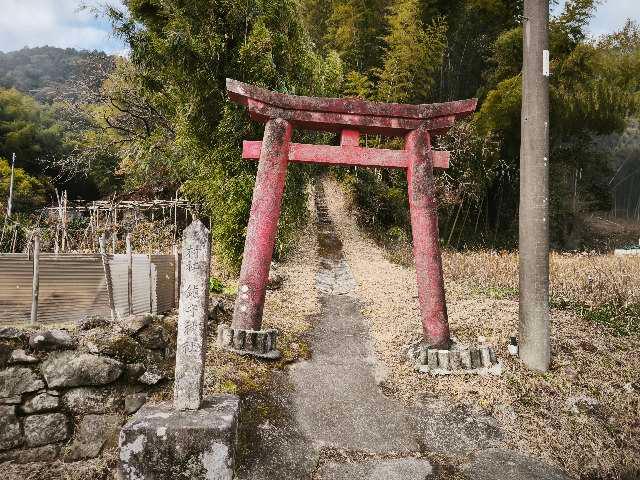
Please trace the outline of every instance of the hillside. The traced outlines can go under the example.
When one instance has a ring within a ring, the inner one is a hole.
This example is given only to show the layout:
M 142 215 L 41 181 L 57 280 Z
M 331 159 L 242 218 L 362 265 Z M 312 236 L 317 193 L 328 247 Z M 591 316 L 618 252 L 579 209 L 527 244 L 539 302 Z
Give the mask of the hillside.
M 40 102 L 50 103 L 55 100 L 84 101 L 90 100 L 91 96 L 98 92 L 102 83 L 109 73 L 113 70 L 115 58 L 99 51 L 80 51 L 70 48 L 65 49 L 45 46 L 44 47 L 26 48 L 16 51 L 6 53 L 0 52 L 0 87 L 7 88 L 15 88 L 20 91 L 28 94 Z

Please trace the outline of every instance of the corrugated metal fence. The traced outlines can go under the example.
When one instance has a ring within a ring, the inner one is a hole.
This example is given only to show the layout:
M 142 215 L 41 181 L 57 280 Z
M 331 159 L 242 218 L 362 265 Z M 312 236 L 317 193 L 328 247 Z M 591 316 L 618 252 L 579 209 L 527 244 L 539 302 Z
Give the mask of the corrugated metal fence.
M 110 317 L 110 308 L 105 275 L 101 254 L 55 254 L 41 253 L 39 261 L 39 280 L 38 323 L 65 323 L 76 322 L 90 313 Z M 171 255 L 148 255 L 134 254 L 132 258 L 132 313 L 163 313 L 175 307 L 175 257 Z M 8 325 L 29 323 L 32 302 L 33 262 L 26 254 L 0 254 L 0 324 Z M 126 316 L 129 312 L 128 289 L 128 255 L 108 255 L 115 311 L 120 316 Z

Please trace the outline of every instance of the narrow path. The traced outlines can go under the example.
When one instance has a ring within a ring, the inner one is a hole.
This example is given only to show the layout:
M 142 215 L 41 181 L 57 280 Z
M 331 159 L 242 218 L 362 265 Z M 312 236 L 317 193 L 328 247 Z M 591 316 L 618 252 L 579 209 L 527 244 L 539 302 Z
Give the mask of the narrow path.
M 371 350 L 368 329 L 356 298 L 351 294 L 356 286 L 342 253 L 342 246 L 328 213 L 322 185 L 317 184 L 315 198 L 318 217 L 321 263 L 317 278 L 317 287 L 321 295 L 322 314 L 317 319 L 308 338 L 313 354 L 312 360 L 296 363 L 290 370 L 294 390 L 293 397 L 295 417 L 304 435 L 319 449 L 346 452 L 358 452 L 367 456 L 395 457 L 394 461 L 374 461 L 369 458 L 358 466 L 350 465 L 344 468 L 333 462 L 320 466 L 315 479 L 362 478 L 352 470 L 380 470 L 384 478 L 425 478 L 432 470 L 430 462 L 419 459 L 420 447 L 411 425 L 406 421 L 407 413 L 400 404 L 383 395 L 376 383 L 376 362 Z M 396 457 L 413 457 L 407 461 Z M 379 478 L 375 475 L 367 478 Z

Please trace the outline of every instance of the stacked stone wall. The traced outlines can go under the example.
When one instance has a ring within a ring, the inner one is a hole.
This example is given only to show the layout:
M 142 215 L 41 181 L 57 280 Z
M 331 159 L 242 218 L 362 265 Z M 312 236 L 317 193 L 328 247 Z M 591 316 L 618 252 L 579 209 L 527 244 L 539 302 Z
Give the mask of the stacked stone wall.
M 156 391 L 159 397 L 171 381 L 175 362 L 176 319 L 145 315 L 135 315 L 118 322 L 110 322 L 97 317 L 85 319 L 75 330 L 56 329 L 26 330 L 7 327 L 0 329 L 0 462 L 11 461 L 19 463 L 56 460 L 75 461 L 98 457 L 104 450 L 117 447 L 119 431 L 129 415 L 135 413 Z

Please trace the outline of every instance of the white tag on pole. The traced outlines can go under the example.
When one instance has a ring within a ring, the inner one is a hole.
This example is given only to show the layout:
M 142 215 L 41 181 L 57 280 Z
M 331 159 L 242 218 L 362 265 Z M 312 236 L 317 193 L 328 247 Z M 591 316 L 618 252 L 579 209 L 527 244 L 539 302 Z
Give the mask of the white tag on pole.
M 549 67 L 550 61 L 550 55 L 549 50 L 543 50 L 543 76 L 548 77 L 550 76 L 550 65 Z

